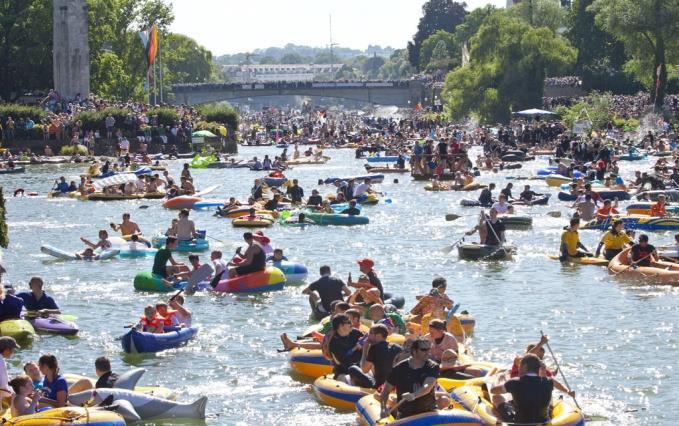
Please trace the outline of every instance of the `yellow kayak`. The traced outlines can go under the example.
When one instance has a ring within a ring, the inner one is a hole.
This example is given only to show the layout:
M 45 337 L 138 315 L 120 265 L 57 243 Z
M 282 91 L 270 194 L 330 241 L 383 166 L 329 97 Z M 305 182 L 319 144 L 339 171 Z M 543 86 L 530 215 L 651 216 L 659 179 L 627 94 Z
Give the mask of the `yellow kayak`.
M 88 408 L 80 407 L 62 407 L 43 411 L 39 413 L 12 418 L 10 410 L 7 410 L 2 416 L 2 421 L 1 426 L 44 426 L 77 425 L 125 426 L 125 421 L 122 416 L 114 412 L 95 407 Z
M 570 178 L 555 174 L 553 174 L 545 177 L 545 182 L 548 186 L 553 187 L 558 187 L 565 183 L 569 183 L 572 182 L 572 178 Z
M 13 319 L 0 322 L 0 335 L 5 336 L 12 337 L 16 340 L 24 340 L 31 337 L 35 335 L 35 331 L 32 325 L 28 321 L 20 319 Z
M 569 257 L 567 261 L 570 263 L 580 264 L 587 265 L 604 266 L 608 266 L 609 261 L 602 257 L 578 257 L 580 258 L 573 257 Z M 560 257 L 556 255 L 549 255 L 548 257 L 553 260 L 560 260 Z

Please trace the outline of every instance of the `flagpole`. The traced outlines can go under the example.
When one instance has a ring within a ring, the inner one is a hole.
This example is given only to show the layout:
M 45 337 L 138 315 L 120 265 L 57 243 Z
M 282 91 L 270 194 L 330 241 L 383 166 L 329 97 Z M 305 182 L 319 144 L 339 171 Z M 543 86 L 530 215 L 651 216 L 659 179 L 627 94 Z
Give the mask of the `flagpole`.
M 163 102 L 163 83 L 162 72 L 163 74 L 162 67 L 161 46 L 160 37 L 160 33 L 158 36 L 158 57 L 159 79 L 159 83 L 160 101 L 161 105 Z

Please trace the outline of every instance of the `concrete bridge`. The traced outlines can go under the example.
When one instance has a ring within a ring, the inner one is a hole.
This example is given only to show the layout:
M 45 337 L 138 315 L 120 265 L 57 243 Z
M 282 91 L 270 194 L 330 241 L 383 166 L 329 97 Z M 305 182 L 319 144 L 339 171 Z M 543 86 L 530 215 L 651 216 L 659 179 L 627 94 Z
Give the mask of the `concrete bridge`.
M 403 107 L 414 106 L 424 98 L 425 89 L 421 82 L 412 80 L 400 81 L 372 81 L 298 82 L 235 83 L 176 84 L 171 87 L 176 97 L 175 102 L 189 105 L 268 96 L 304 96 L 341 98 L 355 101 L 381 105 L 391 105 Z

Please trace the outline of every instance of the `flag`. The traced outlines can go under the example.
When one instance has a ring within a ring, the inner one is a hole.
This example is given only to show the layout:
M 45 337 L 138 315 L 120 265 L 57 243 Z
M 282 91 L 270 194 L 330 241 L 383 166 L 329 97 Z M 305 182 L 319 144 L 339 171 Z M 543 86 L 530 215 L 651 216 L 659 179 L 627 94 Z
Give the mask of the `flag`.
M 156 25 L 154 25 L 150 28 L 139 32 L 140 39 L 144 48 L 147 61 L 147 79 L 145 83 L 145 88 L 148 92 L 150 83 L 153 79 L 152 67 L 156 57 L 158 49 L 158 29 Z

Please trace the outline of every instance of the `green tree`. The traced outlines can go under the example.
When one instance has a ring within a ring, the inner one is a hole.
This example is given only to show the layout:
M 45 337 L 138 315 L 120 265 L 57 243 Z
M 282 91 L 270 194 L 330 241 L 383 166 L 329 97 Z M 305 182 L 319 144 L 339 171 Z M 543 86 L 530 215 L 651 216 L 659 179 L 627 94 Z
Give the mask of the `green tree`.
M 567 13 L 560 5 L 560 1 L 550 0 L 526 0 L 518 3 L 506 10 L 508 16 L 518 18 L 523 20 L 534 27 L 546 27 L 555 32 L 566 25 Z
M 438 30 L 444 30 L 449 32 L 453 32 L 457 26 L 463 22 L 466 14 L 466 3 L 458 3 L 452 0 L 429 0 L 422 6 L 423 14 L 418 24 L 417 31 L 413 37 L 413 41 L 408 43 L 407 47 L 408 51 L 408 57 L 411 65 L 419 69 L 422 44 L 428 37 Z
M 17 1 L 5 0 L 0 2 L 0 59 L 0 98 L 6 101 L 15 99 L 29 89 L 45 89 L 52 86 L 52 2 L 48 0 L 23 0 Z
M 287 53 L 281 57 L 280 62 L 282 64 L 301 64 L 304 62 L 304 58 L 300 55 L 296 53 Z
M 484 123 L 509 122 L 511 111 L 541 105 L 544 78 L 548 75 L 555 75 L 571 66 L 575 61 L 576 51 L 564 40 L 556 36 L 549 28 L 534 28 L 519 19 L 507 17 L 500 14 L 493 14 L 486 18 L 475 37 L 471 41 L 471 59 L 468 64 L 448 74 L 446 78 L 443 97 L 446 102 L 446 111 L 450 118 L 459 119 L 475 113 Z
M 679 64 L 679 2 L 675 0 L 595 0 L 590 9 L 596 13 L 596 22 L 624 44 L 627 55 L 631 58 L 626 65 L 626 69 L 634 74 L 636 79 L 646 85 L 650 90 L 651 99 L 657 107 L 662 107 L 667 85 L 668 64 Z
M 352 80 L 359 79 L 361 76 L 359 72 L 351 66 L 344 64 L 337 72 L 335 75 L 335 79 L 340 80 Z
M 208 81 L 212 73 L 212 55 L 210 51 L 200 45 L 193 39 L 185 35 L 168 33 L 162 41 L 164 52 L 163 65 L 166 70 L 164 78 L 167 81 L 173 83 L 199 83 Z
M 399 49 L 394 51 L 390 57 L 380 69 L 379 76 L 384 79 L 395 80 L 410 78 L 415 72 L 415 68 L 409 63 L 407 51 L 406 49 Z
M 272 64 L 277 64 L 278 62 L 274 57 L 270 56 L 264 56 L 258 60 L 259 64 L 263 65 Z
M 428 37 L 422 44 L 420 52 L 420 68 L 428 71 L 432 71 L 440 69 L 450 69 L 454 64 L 459 65 L 460 54 L 456 54 L 458 47 L 454 34 L 443 30 L 438 30 Z M 434 52 L 438 48 L 438 56 L 435 62 L 437 63 L 432 63 Z
M 384 65 L 385 61 L 381 56 L 374 55 L 367 59 L 363 64 L 363 68 L 362 68 L 364 76 L 369 79 L 376 79 L 378 76 L 379 70 L 382 65 Z
M 336 55 L 331 55 L 330 51 L 331 50 L 327 49 L 317 53 L 314 57 L 312 62 L 316 64 L 326 64 L 337 63 L 338 59 Z

